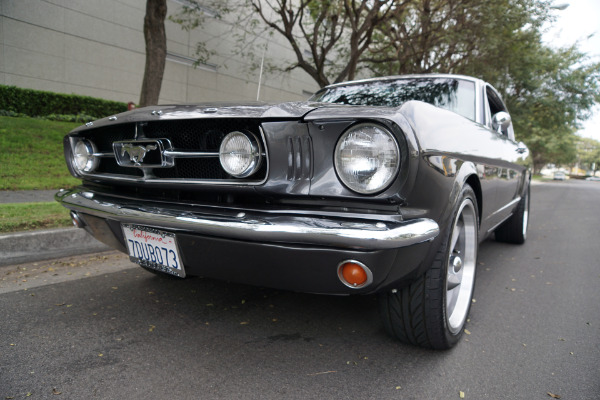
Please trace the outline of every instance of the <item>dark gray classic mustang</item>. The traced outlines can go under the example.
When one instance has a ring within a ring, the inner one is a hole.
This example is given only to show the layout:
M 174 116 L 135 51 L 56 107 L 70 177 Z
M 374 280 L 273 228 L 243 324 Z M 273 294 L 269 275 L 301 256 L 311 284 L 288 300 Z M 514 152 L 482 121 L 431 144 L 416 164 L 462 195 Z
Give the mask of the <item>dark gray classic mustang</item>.
M 72 131 L 64 140 L 64 151 L 70 173 L 84 180 L 79 188 L 57 193 L 56 199 L 70 210 L 75 225 L 85 229 L 101 241 L 130 255 L 131 260 L 150 270 L 180 276 L 197 275 L 296 291 L 332 294 L 378 294 L 385 330 L 402 341 L 441 350 L 455 345 L 462 333 L 473 297 L 478 243 L 495 230 L 496 240 L 523 244 L 528 224 L 530 170 L 528 148 L 515 140 L 510 117 L 496 90 L 481 80 L 453 75 L 419 75 L 382 78 L 337 84 L 324 88 L 305 103 L 263 104 L 207 104 L 143 108 L 89 123 Z

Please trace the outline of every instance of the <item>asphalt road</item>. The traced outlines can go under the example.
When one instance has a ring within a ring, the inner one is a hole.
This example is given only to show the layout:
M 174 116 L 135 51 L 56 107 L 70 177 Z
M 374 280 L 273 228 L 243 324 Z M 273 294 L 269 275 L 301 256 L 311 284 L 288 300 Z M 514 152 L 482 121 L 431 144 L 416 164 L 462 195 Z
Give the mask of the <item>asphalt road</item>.
M 160 398 L 195 399 L 460 399 L 462 391 L 465 399 L 551 399 L 550 394 L 566 399 L 600 399 L 600 239 L 600 183 L 569 181 L 540 184 L 533 187 L 531 225 L 527 243 L 521 247 L 487 241 L 480 246 L 476 294 L 465 336 L 455 349 L 447 352 L 428 351 L 400 344 L 387 337 L 380 325 L 375 297 L 330 297 L 277 291 L 203 279 L 178 280 L 162 279 L 130 265 L 123 256 L 112 253 L 0 268 L 0 399 L 42 398 L 63 399 L 137 399 Z

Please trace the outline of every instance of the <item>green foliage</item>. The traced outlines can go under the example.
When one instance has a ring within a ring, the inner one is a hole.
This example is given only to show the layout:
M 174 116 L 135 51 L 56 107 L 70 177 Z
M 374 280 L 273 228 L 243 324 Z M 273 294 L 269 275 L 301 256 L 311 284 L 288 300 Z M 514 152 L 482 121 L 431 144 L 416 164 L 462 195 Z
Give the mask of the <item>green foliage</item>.
M 182 6 L 178 13 L 168 16 L 169 20 L 178 24 L 181 25 L 182 29 L 189 31 L 193 30 L 204 25 L 207 16 L 219 19 L 221 19 L 223 14 L 228 14 L 231 10 L 227 0 L 205 0 L 201 1 L 197 0 L 186 0 L 187 4 Z
M 185 5 L 176 13 L 168 16 L 169 20 L 180 25 L 183 30 L 190 31 L 204 26 L 207 17 L 211 17 L 217 19 L 221 19 L 223 15 L 229 13 L 231 9 L 229 4 L 229 0 L 187 0 Z M 208 48 L 204 42 L 197 42 L 196 47 L 195 54 L 197 58 L 194 67 L 207 63 L 211 57 L 218 53 L 214 50 Z
M 50 114 L 43 116 L 36 117 L 34 118 L 48 120 L 70 122 L 76 122 L 82 124 L 97 119 L 97 117 L 92 116 L 84 114 L 73 115 L 57 114 Z M 29 117 L 27 114 L 14 112 L 12 111 L 0 110 L 0 116 L 13 117 L 18 117 L 25 118 Z
M 59 114 L 50 114 L 40 118 L 56 121 L 71 122 L 81 123 L 82 124 L 87 122 L 92 121 L 98 118 L 90 115 L 84 114 L 71 115 Z
M 519 139 L 524 141 L 533 152 L 535 169 L 539 170 L 543 165 L 549 162 L 560 164 L 574 163 L 577 154 L 575 145 L 577 138 L 575 133 L 579 127 L 579 123 L 591 116 L 590 111 L 595 103 L 600 101 L 600 63 L 590 63 L 588 59 L 574 47 L 555 49 L 544 46 L 538 36 L 538 41 L 529 41 L 525 52 L 519 53 L 504 65 L 505 76 L 499 78 L 501 91 L 514 120 L 515 130 Z
M 72 226 L 68 210 L 57 203 L 53 202 L 51 203 L 18 203 L 0 204 L 0 233 L 30 230 L 37 229 L 43 229 Z
M 126 111 L 128 106 L 124 103 L 94 98 L 92 97 L 69 94 L 64 94 L 0 85 L 0 109 L 5 112 L 34 117 L 42 117 L 51 115 L 58 116 L 58 120 L 72 120 L 79 121 L 77 116 L 85 116 L 85 118 L 96 119 Z M 63 117 L 66 115 L 70 117 Z
M 80 182 L 71 176 L 67 169 L 63 155 L 63 137 L 71 130 L 78 126 L 78 123 L 64 122 L 58 122 L 32 118 L 0 117 L 0 179 L 0 190 L 54 189 L 72 187 Z
M 503 37 L 519 31 L 526 23 L 540 25 L 546 17 L 537 6 L 538 0 L 495 0 L 444 0 L 410 1 L 402 2 L 390 2 L 396 4 L 393 14 L 381 25 L 376 28 L 376 39 L 370 49 L 371 56 L 365 60 L 368 67 L 377 74 L 385 75 L 435 72 L 452 73 L 463 70 L 474 60 L 487 60 L 498 55 L 498 49 L 506 44 Z M 480 76 L 481 65 L 475 71 L 466 74 Z M 535 19 L 530 16 L 540 14 Z
M 588 138 L 579 138 L 576 144 L 577 148 L 577 159 L 580 164 L 580 167 L 585 169 L 589 171 L 595 171 L 600 169 L 600 141 Z

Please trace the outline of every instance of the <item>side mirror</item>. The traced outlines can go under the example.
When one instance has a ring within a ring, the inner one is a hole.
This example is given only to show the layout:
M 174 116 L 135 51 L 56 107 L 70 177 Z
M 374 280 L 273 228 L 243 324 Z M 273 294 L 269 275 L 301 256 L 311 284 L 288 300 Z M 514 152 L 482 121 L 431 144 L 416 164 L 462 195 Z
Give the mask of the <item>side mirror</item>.
M 522 142 L 522 141 L 518 143 L 516 151 L 517 153 L 522 154 L 528 153 L 528 149 L 526 145 Z
M 492 120 L 492 128 L 499 133 L 507 135 L 509 127 L 511 123 L 511 116 L 506 112 L 502 111 L 493 115 Z

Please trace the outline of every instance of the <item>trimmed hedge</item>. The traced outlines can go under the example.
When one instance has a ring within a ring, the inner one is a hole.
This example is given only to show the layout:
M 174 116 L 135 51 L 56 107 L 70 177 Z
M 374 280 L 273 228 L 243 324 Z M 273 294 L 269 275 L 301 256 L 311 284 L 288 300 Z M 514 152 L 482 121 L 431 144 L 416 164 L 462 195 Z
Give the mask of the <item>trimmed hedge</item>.
M 32 117 L 26 114 L 22 113 L 17 113 L 12 111 L 0 110 L 0 116 L 10 117 L 31 118 L 47 120 L 67 122 L 85 123 L 91 121 L 98 119 L 98 117 L 96 117 L 84 114 L 72 115 L 57 114 L 53 114 L 37 117 Z
M 127 111 L 127 104 L 119 102 L 106 100 L 85 96 L 70 94 L 62 94 L 50 92 L 19 88 L 14 86 L 8 86 L 0 85 L 0 110 L 20 114 L 24 114 L 33 117 L 43 117 L 51 115 L 81 115 L 90 116 L 96 119 L 126 111 Z

